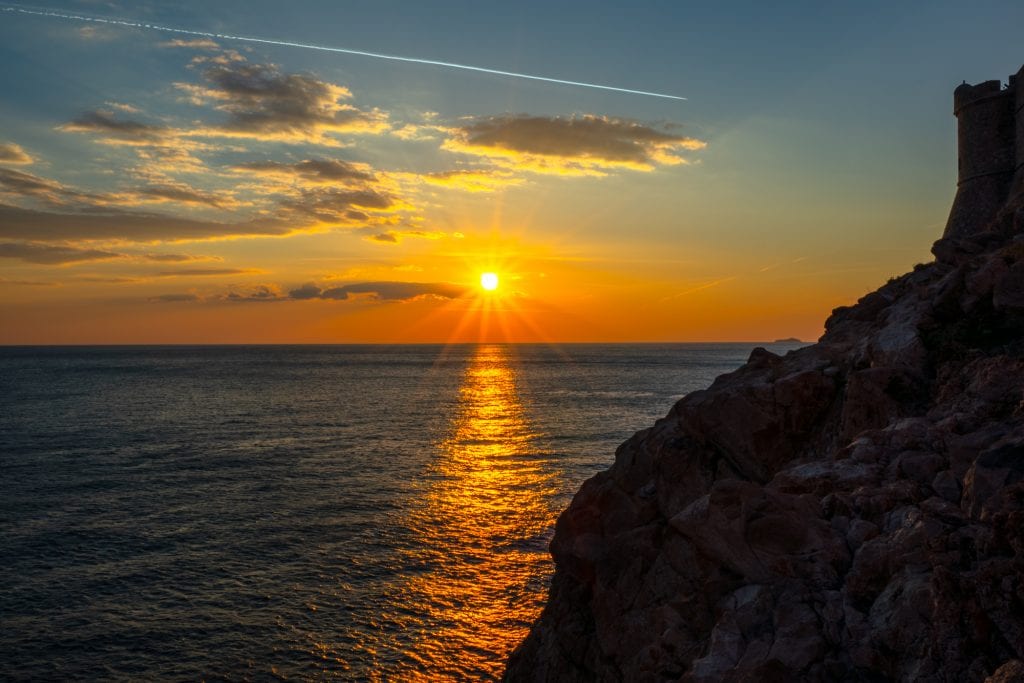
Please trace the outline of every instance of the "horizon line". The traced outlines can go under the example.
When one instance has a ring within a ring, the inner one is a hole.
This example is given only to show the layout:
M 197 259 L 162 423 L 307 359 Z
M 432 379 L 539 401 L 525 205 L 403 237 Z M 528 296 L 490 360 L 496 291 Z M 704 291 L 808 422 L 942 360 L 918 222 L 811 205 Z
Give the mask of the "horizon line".
M 476 341 L 454 342 L 439 341 L 421 342 L 235 342 L 178 342 L 156 343 L 32 343 L 26 344 L 0 343 L 0 349 L 21 348 L 73 348 L 178 347 L 260 347 L 311 346 L 327 347 L 336 346 L 461 346 L 484 345 L 524 345 L 553 346 L 590 345 L 671 345 L 726 344 L 744 345 L 759 344 L 814 344 L 818 342 L 795 339 L 775 339 L 777 340 L 701 341 L 583 341 L 560 342 L 540 341 Z

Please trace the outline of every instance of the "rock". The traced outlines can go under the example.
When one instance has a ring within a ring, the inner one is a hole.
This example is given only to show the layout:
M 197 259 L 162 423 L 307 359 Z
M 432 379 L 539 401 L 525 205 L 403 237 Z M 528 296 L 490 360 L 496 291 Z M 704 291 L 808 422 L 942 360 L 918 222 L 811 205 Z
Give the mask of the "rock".
M 1008 661 L 997 669 L 993 674 L 985 679 L 985 683 L 1018 683 L 1024 680 L 1024 662 L 1018 659 Z
M 1024 195 L 974 231 L 959 211 L 956 234 L 936 242 L 937 261 L 891 281 L 853 306 L 834 310 L 818 343 L 780 356 L 758 347 L 744 366 L 680 400 L 664 418 L 618 448 L 613 467 L 585 482 L 558 522 L 551 548 L 556 567 L 548 603 L 526 640 L 512 653 L 506 674 L 508 681 L 870 681 L 891 680 L 1024 681 L 1024 234 Z

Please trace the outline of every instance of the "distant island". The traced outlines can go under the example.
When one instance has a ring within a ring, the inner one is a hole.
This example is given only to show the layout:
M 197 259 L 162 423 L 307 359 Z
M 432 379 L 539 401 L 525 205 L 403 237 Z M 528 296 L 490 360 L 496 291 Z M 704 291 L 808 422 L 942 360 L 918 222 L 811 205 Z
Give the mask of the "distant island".
M 789 337 L 787 338 L 782 338 L 774 340 L 772 343 L 804 343 L 803 341 L 795 337 Z
M 936 258 L 831 314 L 819 342 L 780 355 L 756 347 L 743 367 L 680 399 L 667 415 L 617 448 L 614 466 L 586 481 L 560 517 L 550 547 L 556 566 L 547 606 L 525 641 L 511 654 L 506 681 L 897 681 L 942 680 L 1002 682 L 1024 680 L 1024 67 L 1003 87 L 999 80 L 955 88 L 959 160 L 958 189 L 944 234 L 931 249 Z

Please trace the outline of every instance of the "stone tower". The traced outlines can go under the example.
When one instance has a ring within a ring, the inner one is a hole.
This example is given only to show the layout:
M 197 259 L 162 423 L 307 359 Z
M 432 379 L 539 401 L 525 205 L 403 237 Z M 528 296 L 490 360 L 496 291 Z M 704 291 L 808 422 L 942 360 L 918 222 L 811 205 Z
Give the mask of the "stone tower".
M 1015 161 L 1015 173 L 1011 188 L 1010 200 L 1024 195 L 1024 66 L 1022 66 L 1015 77 L 1011 77 L 1011 86 L 1015 93 L 1015 120 L 1016 124 L 1015 133 L 1016 148 Z
M 1005 89 L 997 79 L 974 85 L 962 84 L 954 90 L 954 113 L 958 121 L 958 178 L 957 191 L 942 238 L 954 240 L 967 237 L 984 229 L 996 216 L 1010 198 L 1024 190 L 1024 118 L 1020 110 L 1024 101 L 1024 66 L 1016 76 L 1011 76 Z

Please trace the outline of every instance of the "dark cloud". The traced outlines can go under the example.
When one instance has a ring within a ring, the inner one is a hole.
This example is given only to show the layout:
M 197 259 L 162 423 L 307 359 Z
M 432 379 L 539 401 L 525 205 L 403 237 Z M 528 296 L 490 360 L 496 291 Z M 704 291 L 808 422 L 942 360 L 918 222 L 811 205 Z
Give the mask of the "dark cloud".
M 161 263 L 179 263 L 210 260 L 212 258 L 187 254 L 169 253 L 164 254 L 154 253 L 123 253 L 91 248 L 84 248 L 67 245 L 57 245 L 34 242 L 0 242 L 0 258 L 18 259 L 30 263 L 45 265 L 60 265 L 87 262 L 106 261 L 119 259 Z
M 135 255 L 136 257 L 147 261 L 175 263 L 195 261 L 221 260 L 219 258 L 204 256 L 199 256 L 188 254 L 166 253 L 148 253 Z
M 191 277 L 218 276 L 248 274 L 259 272 L 251 269 L 223 268 L 184 268 L 168 271 L 163 271 L 153 274 L 157 277 Z
M 289 292 L 289 297 L 293 299 L 302 300 L 317 298 L 319 298 L 322 290 L 314 284 L 309 283 Z
M 602 173 L 602 169 L 619 167 L 637 170 L 651 170 L 657 166 L 686 163 L 679 153 L 685 150 L 696 150 L 705 147 L 704 141 L 679 134 L 667 125 L 656 126 L 631 120 L 596 116 L 548 117 L 521 114 L 486 117 L 450 131 L 450 136 L 444 145 L 445 149 L 501 160 L 514 167 L 541 173 L 571 174 Z
M 0 247 L 0 258 L 16 259 L 31 263 L 45 265 L 61 265 L 75 263 L 110 260 L 124 258 L 123 254 L 94 249 L 84 249 L 67 246 L 61 246 L 33 243 L 1 242 Z
M 313 299 L 346 300 L 352 295 L 363 294 L 380 301 L 407 301 L 427 296 L 449 299 L 457 298 L 466 294 L 467 288 L 452 283 L 425 283 L 384 281 L 350 284 L 338 287 L 322 289 L 311 283 L 289 292 L 289 298 L 302 300 Z
M 160 303 L 194 302 L 200 300 L 199 295 L 188 293 L 180 293 L 176 294 L 169 294 L 161 295 L 150 298 L 150 301 Z
M 234 170 L 258 175 L 278 177 L 295 177 L 313 184 L 334 184 L 339 182 L 358 181 L 372 181 L 376 178 L 365 166 L 353 164 L 342 160 L 332 159 L 315 159 L 288 164 L 270 161 L 241 164 L 233 167 Z
M 388 129 L 387 116 L 378 110 L 365 111 L 341 102 L 352 97 L 348 89 L 319 79 L 309 74 L 283 73 L 274 65 L 234 62 L 210 66 L 202 72 L 205 83 L 201 85 L 182 83 L 175 84 L 196 105 L 212 104 L 214 108 L 230 115 L 225 125 L 196 129 L 195 134 L 206 136 L 250 137 L 255 139 L 335 144 L 325 135 L 343 133 L 381 133 Z
M 446 233 L 438 231 L 410 230 L 388 230 L 381 233 L 371 234 L 366 237 L 368 240 L 382 244 L 397 244 L 406 238 L 415 238 L 437 240 L 446 237 Z
M 155 274 L 159 278 L 198 278 L 205 278 L 205 276 L 224 275 L 241 275 L 257 271 L 250 268 L 180 268 L 177 270 L 163 270 Z
M 55 180 L 8 168 L 0 167 L 0 196 L 6 195 L 29 198 L 53 205 L 63 205 L 74 202 L 82 201 L 86 202 L 98 200 L 97 196 L 72 189 Z
M 70 122 L 59 127 L 59 131 L 97 134 L 107 139 L 127 144 L 135 144 L 146 145 L 164 142 L 175 135 L 174 129 L 163 126 L 151 125 L 136 121 L 119 119 L 113 113 L 101 110 L 97 110 L 85 113 Z
M 262 302 L 269 302 L 280 301 L 284 299 L 279 291 L 276 287 L 268 285 L 258 285 L 243 291 L 233 291 L 226 295 L 223 299 L 229 301 L 245 302 L 249 301 Z
M 0 143 L 0 163 L 15 164 L 31 164 L 33 160 L 19 145 L 12 143 Z
M 390 196 L 369 188 L 357 189 L 304 189 L 298 197 L 281 202 L 281 207 L 294 213 L 308 216 L 327 223 L 341 222 L 346 223 L 351 221 L 351 210 L 354 206 L 359 209 L 380 211 L 389 209 L 394 205 L 394 201 Z
M 13 239 L 47 241 L 90 239 L 121 240 L 139 242 L 198 240 L 243 236 L 277 236 L 289 234 L 293 228 L 277 220 L 267 219 L 228 223 L 200 220 L 149 213 L 129 211 L 106 207 L 90 207 L 76 213 L 62 213 L 30 209 L 0 204 L 0 239 Z

